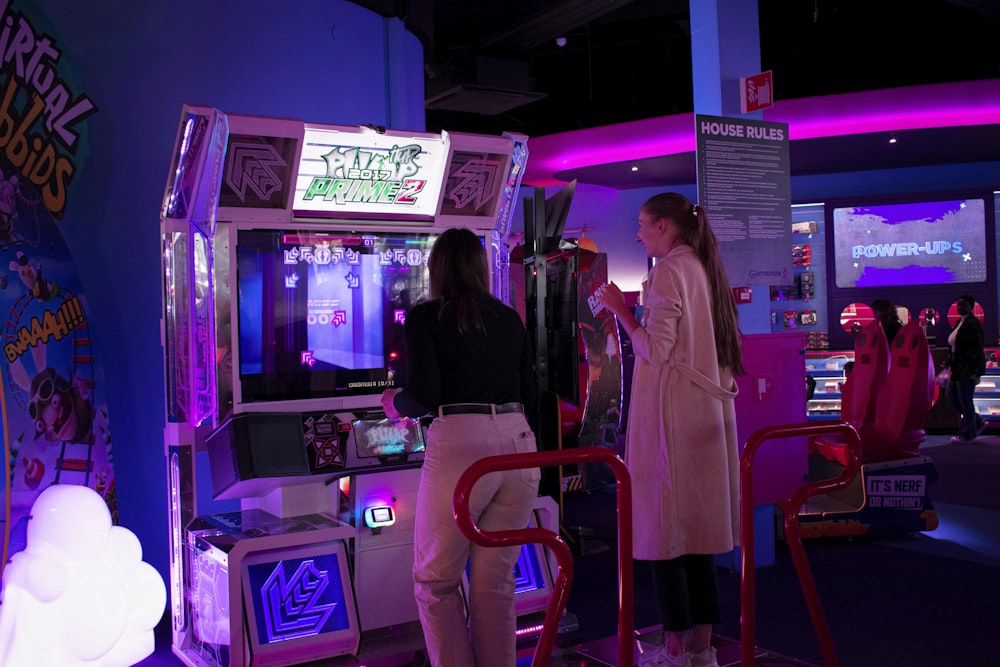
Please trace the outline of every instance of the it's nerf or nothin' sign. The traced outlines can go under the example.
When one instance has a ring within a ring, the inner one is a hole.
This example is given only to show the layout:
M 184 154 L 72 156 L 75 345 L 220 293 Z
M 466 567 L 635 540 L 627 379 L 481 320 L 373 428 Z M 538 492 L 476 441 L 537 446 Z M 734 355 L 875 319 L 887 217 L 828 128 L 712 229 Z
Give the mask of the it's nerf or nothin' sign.
M 868 476 L 867 483 L 868 505 L 872 507 L 895 509 L 920 509 L 923 504 L 923 498 L 926 488 L 926 475 L 887 475 L 885 476 Z

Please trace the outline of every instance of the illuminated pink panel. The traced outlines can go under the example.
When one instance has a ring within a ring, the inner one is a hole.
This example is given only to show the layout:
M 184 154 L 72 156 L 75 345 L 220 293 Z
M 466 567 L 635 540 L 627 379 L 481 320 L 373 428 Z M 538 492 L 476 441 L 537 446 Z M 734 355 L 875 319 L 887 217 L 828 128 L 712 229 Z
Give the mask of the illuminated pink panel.
M 694 114 L 688 113 L 574 131 L 528 139 L 529 156 L 523 183 L 537 186 L 562 184 L 551 175 L 561 171 L 602 164 L 695 151 Z
M 940 127 L 1000 124 L 1000 80 L 990 80 L 929 85 L 780 101 L 762 114 L 766 121 L 788 123 L 790 140 Z M 554 177 L 554 173 L 598 165 L 695 151 L 694 113 L 687 113 L 538 137 L 529 139 L 529 160 L 523 181 L 525 185 L 544 186 L 564 183 Z
M 981 81 L 940 84 L 782 101 L 763 113 L 766 121 L 789 123 L 789 138 L 793 140 L 887 131 L 975 125 L 1000 124 L 1000 80 Z

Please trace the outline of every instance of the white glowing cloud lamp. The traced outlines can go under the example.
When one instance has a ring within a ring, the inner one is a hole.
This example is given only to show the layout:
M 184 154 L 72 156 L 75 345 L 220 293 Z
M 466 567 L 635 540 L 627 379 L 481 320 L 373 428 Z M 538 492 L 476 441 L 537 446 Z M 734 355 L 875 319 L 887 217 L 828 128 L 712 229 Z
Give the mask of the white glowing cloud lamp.
M 0 667 L 34 667 L 40 665 L 58 665 L 62 667 L 129 667 L 149 656 L 155 649 L 154 628 L 161 618 L 166 604 L 165 583 L 153 567 L 142 561 L 142 546 L 130 530 L 112 524 L 110 514 L 103 498 L 89 487 L 74 485 L 52 485 L 40 494 L 33 505 L 27 531 L 27 547 L 13 556 L 4 571 L 0 599 Z

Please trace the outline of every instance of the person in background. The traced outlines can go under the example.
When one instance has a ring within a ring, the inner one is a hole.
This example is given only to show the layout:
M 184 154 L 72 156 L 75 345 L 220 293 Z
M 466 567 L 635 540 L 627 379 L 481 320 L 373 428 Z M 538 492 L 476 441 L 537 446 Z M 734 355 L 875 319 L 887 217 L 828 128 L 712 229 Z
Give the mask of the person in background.
M 434 243 L 428 262 L 431 300 L 413 306 L 405 317 L 404 334 L 408 374 L 407 387 L 387 389 L 382 395 L 383 409 L 389 418 L 435 416 L 429 427 L 417 498 L 414 532 L 414 591 L 430 664 L 434 667 L 510 667 L 516 663 L 516 619 L 514 605 L 514 567 L 520 547 L 486 548 L 474 545 L 462 535 L 452 514 L 453 495 L 459 477 L 472 463 L 487 456 L 536 452 L 534 431 L 535 379 L 526 330 L 518 314 L 490 294 L 488 260 L 480 239 L 470 230 L 453 228 L 442 233 Z M 493 472 L 477 481 L 468 500 L 472 520 L 485 531 L 503 531 L 526 528 L 538 494 L 539 468 Z M 468 620 L 461 590 L 462 578 L 471 557 Z
M 968 443 L 974 441 L 987 425 L 987 421 L 977 414 L 973 398 L 974 391 L 986 369 L 986 357 L 984 349 L 984 336 L 981 323 L 972 312 L 976 302 L 973 296 L 966 294 L 957 298 L 956 307 L 960 319 L 947 338 L 950 349 L 946 363 L 950 370 L 950 376 L 946 389 L 946 395 L 950 403 L 961 416 L 958 434 L 950 439 L 952 443 Z
M 881 323 L 886 337 L 887 342 L 890 346 L 896 334 L 902 326 L 902 322 L 895 306 L 889 299 L 876 299 L 871 303 L 871 307 L 877 320 Z
M 640 655 L 640 666 L 716 667 L 718 663 L 711 642 L 712 626 L 721 619 L 714 554 L 728 553 L 739 542 L 739 461 L 734 400 L 737 390 L 733 375 L 743 373 L 737 310 L 714 236 L 703 209 L 676 193 L 662 193 L 647 200 L 639 211 L 637 239 L 656 262 L 642 282 L 642 322 L 638 321 L 626 305 L 622 291 L 613 283 L 598 288 L 597 297 L 617 317 L 632 342 L 635 360 L 626 438 L 626 462 L 633 480 L 634 558 L 649 562 L 663 622 L 664 644 Z

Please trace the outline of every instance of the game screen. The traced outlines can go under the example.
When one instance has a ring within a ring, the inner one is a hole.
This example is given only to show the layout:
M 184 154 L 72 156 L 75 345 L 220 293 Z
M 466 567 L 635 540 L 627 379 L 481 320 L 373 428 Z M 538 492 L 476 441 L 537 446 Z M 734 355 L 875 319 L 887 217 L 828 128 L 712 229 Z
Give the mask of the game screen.
M 518 559 L 514 566 L 515 582 L 515 595 L 528 593 L 548 589 L 548 583 L 545 575 L 547 571 L 545 563 L 540 561 L 538 550 L 533 544 L 522 545 Z
M 242 558 L 242 579 L 248 641 L 253 658 L 250 664 L 273 665 L 298 663 L 295 658 L 308 654 L 318 659 L 355 652 L 360 634 L 344 543 L 336 541 L 315 543 L 257 552 L 252 551 Z
M 842 208 L 836 208 L 832 211 L 836 287 L 843 288 L 917 285 L 931 285 L 984 282 L 987 278 L 986 231 L 985 201 L 981 199 L 958 199 L 954 200 Z
M 239 231 L 236 250 L 239 318 L 239 371 L 243 402 L 252 402 L 377 394 L 387 387 L 405 384 L 405 356 L 403 326 L 408 307 L 429 297 L 429 280 L 426 264 L 435 235 L 401 232 L 351 234 L 270 229 Z
M 352 422 L 357 450 L 358 458 L 375 458 L 394 457 L 423 452 L 425 447 L 419 420 L 405 418 L 400 420 L 386 419 L 359 419 Z

